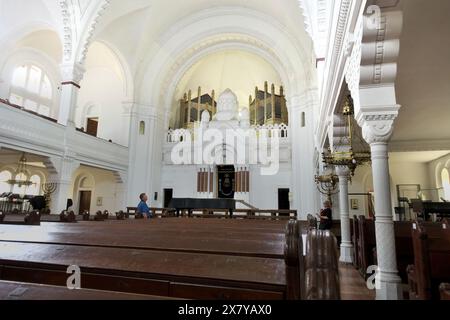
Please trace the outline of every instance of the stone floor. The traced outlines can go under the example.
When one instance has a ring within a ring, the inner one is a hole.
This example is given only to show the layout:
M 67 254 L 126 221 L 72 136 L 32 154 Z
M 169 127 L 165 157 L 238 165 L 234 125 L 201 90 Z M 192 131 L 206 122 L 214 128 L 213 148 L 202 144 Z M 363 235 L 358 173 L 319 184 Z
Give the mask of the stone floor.
M 356 269 L 351 265 L 341 264 L 340 267 L 341 296 L 342 300 L 375 300 L 375 291 L 368 289 L 364 280 Z

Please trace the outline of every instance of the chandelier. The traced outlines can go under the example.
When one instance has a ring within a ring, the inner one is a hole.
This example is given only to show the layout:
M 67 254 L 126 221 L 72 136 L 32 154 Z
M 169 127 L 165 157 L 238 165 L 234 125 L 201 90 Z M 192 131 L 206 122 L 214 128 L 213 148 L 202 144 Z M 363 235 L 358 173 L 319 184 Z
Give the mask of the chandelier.
M 331 202 L 332 202 L 331 197 L 335 194 L 336 194 L 338 190 L 337 186 L 338 186 L 339 179 L 337 175 L 333 174 L 328 174 L 326 175 L 316 175 L 315 177 L 315 181 L 317 185 L 319 192 L 327 196 L 327 200 Z
M 14 179 L 9 180 L 7 183 L 11 185 L 17 185 L 20 189 L 24 186 L 28 187 L 34 183 L 27 179 L 27 171 L 26 169 L 27 159 L 24 152 L 19 161 L 18 166 L 14 174 Z M 19 178 L 24 177 L 24 180 Z
M 354 151 L 356 143 L 355 138 L 359 138 L 359 144 L 360 146 L 364 145 L 363 139 L 358 137 L 354 129 L 353 123 L 354 119 L 354 110 L 353 101 L 350 95 L 348 95 L 345 101 L 342 114 L 346 121 L 346 135 L 341 138 L 339 145 L 343 146 L 345 151 L 336 151 L 332 152 L 330 147 L 322 155 L 324 163 L 331 166 L 347 166 L 350 170 L 353 177 L 357 166 L 371 162 L 371 152 L 365 150 L 356 152 Z

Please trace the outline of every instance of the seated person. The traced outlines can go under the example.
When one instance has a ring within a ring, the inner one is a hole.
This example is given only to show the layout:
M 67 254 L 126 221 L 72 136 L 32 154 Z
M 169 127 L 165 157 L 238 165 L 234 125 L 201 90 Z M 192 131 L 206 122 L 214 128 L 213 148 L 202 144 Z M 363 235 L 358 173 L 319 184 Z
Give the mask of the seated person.
M 322 209 L 319 216 L 318 216 L 320 219 L 319 230 L 331 230 L 332 226 L 332 215 L 331 202 L 329 201 L 325 201 L 324 204 L 324 209 Z
M 143 192 L 140 196 L 140 200 L 141 200 L 137 208 L 137 211 L 143 214 L 144 218 L 152 218 L 152 215 L 150 209 L 147 204 L 148 198 L 148 196 L 144 193 Z

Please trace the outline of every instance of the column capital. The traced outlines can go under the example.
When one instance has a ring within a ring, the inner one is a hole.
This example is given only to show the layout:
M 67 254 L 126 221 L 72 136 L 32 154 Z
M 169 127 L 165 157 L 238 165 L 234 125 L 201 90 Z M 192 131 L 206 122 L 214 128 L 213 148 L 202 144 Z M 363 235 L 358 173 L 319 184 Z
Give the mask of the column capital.
M 393 134 L 394 128 L 394 122 L 398 115 L 401 105 L 392 105 L 394 106 L 385 107 L 373 108 L 375 107 L 367 108 L 361 108 L 356 117 L 359 124 L 362 128 L 363 137 L 367 143 L 371 144 L 378 143 L 388 143 Z
M 336 166 L 335 169 L 340 181 L 343 179 L 341 178 L 348 178 L 350 174 L 350 170 L 348 166 Z
M 61 74 L 63 83 L 72 82 L 78 85 L 79 87 L 79 84 L 83 78 L 84 74 L 86 71 L 84 67 L 80 64 L 76 63 L 65 63 L 60 65 Z

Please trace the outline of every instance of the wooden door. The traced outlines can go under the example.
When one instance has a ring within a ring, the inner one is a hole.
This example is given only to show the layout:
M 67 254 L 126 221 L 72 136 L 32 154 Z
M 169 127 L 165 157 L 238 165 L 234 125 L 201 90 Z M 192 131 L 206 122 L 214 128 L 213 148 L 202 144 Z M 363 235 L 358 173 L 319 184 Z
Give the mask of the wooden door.
M 83 214 L 86 210 L 90 212 L 91 198 L 92 192 L 90 191 L 80 191 L 79 211 L 79 214 Z
M 164 208 L 168 208 L 173 197 L 173 189 L 164 189 Z
M 279 210 L 290 210 L 290 206 L 289 195 L 290 190 L 288 189 L 279 189 L 278 192 L 278 204 Z
M 86 133 L 88 133 L 88 134 L 96 137 L 97 136 L 98 128 L 98 118 L 88 118 L 87 121 L 87 128 Z

